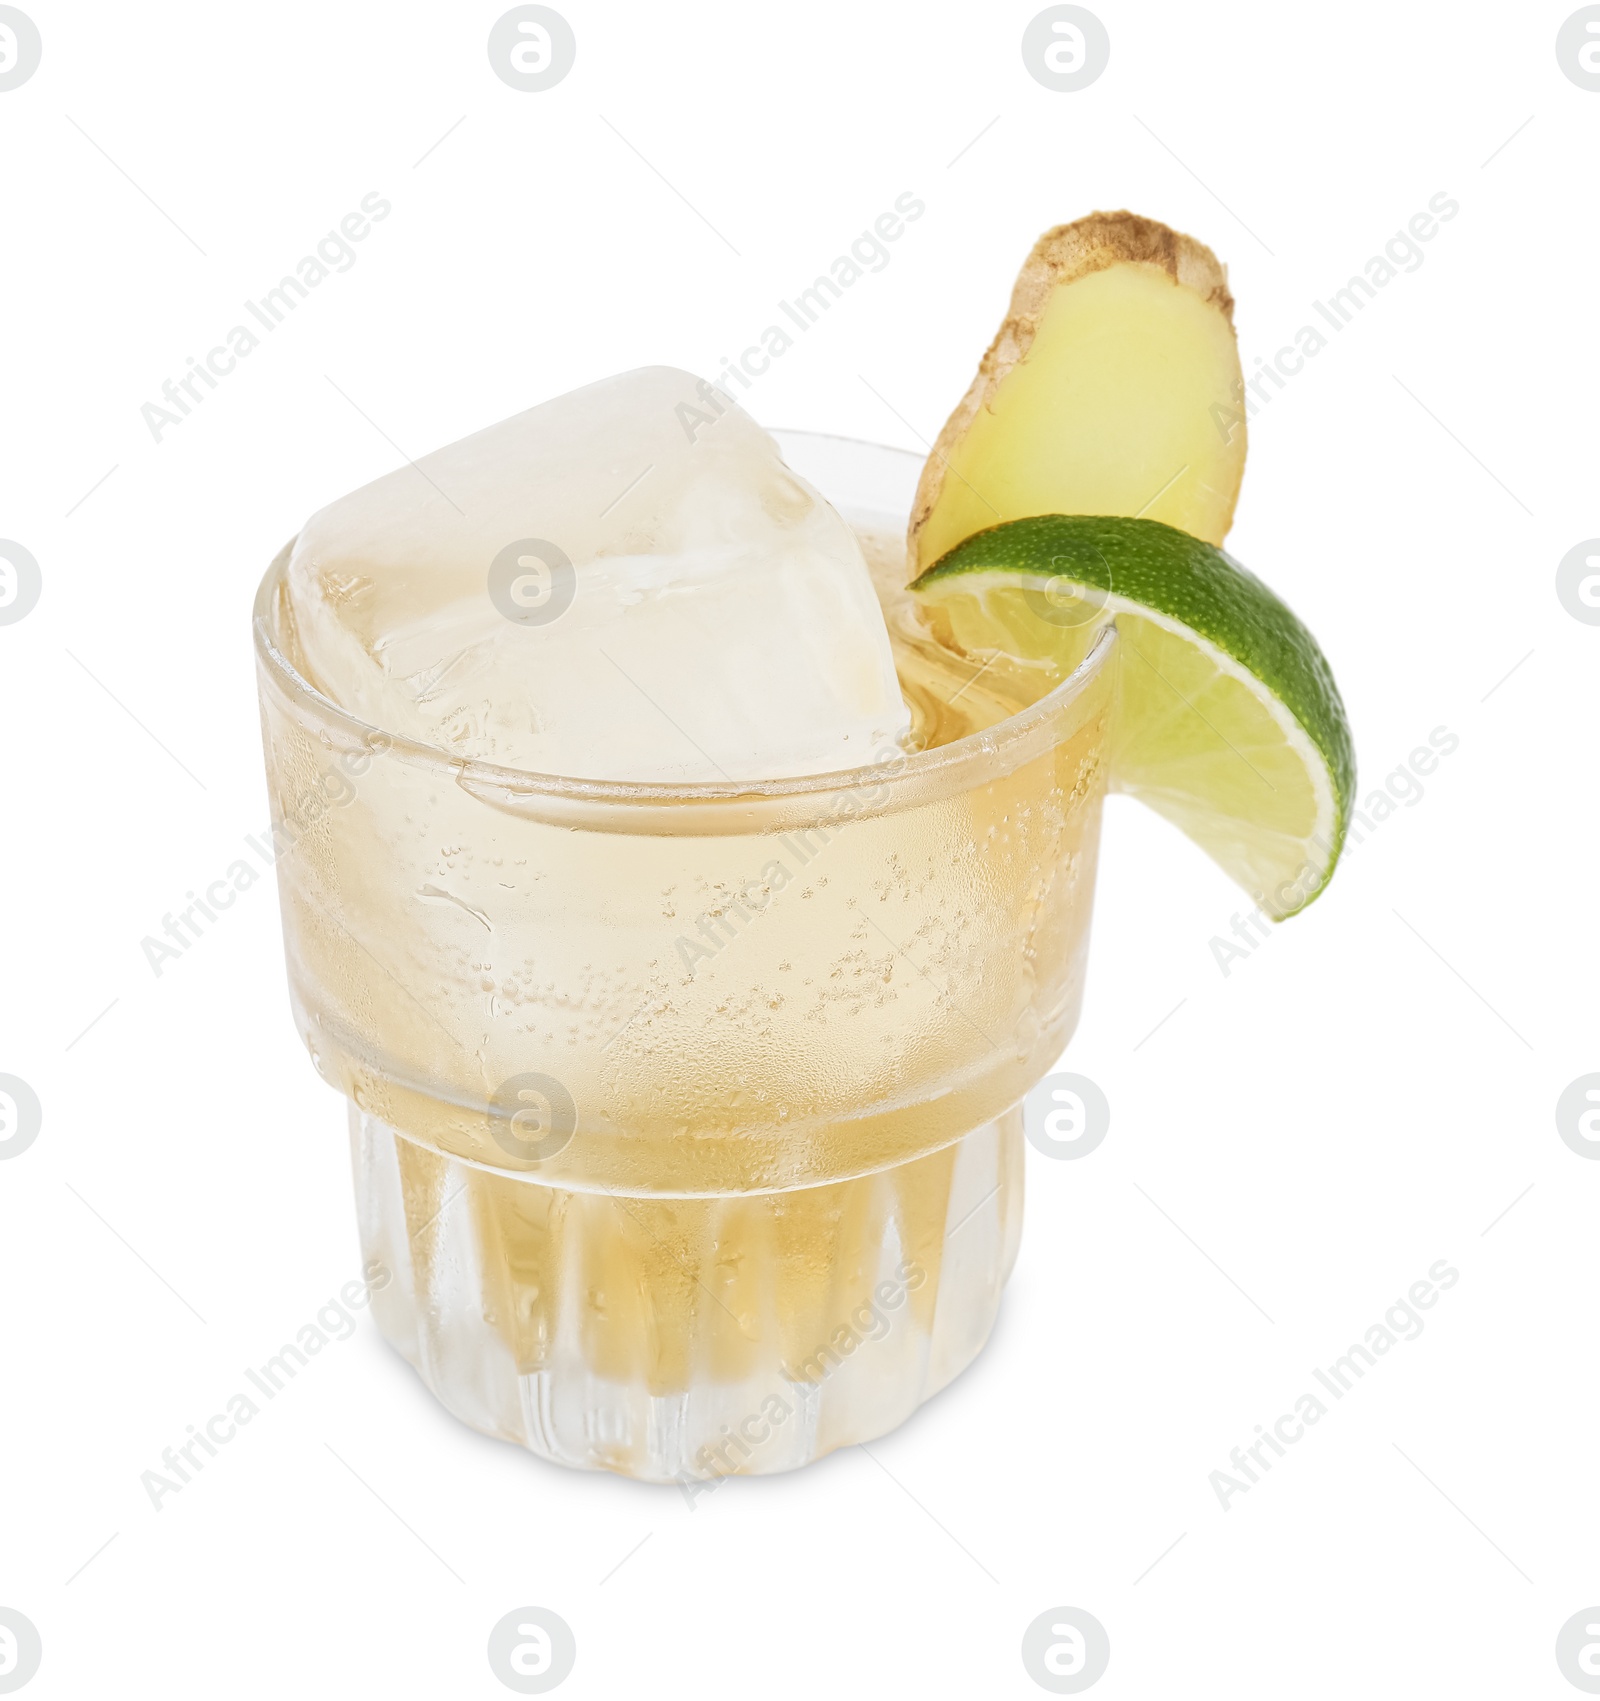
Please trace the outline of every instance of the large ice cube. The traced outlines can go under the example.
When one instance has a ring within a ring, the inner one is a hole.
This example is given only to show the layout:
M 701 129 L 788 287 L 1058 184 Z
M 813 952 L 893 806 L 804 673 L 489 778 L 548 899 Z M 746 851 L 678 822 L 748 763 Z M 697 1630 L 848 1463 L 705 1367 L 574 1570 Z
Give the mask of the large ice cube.
M 296 541 L 287 580 L 302 662 L 315 685 L 359 718 L 457 754 L 538 772 L 597 779 L 677 781 L 775 778 L 862 766 L 909 728 L 882 616 L 857 539 L 821 496 L 785 466 L 772 439 L 732 402 L 688 373 L 654 366 L 599 381 L 447 446 L 335 502 L 312 517 Z

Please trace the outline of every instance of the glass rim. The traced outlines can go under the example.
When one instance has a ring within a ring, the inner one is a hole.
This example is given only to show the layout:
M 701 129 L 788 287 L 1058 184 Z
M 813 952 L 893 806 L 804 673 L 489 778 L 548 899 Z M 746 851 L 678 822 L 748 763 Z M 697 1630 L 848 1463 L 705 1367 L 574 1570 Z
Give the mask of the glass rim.
M 1055 739 L 1041 736 L 1085 693 L 1105 668 L 1117 642 L 1114 619 L 1100 630 L 1081 662 L 1042 698 L 993 726 L 918 752 L 898 749 L 890 760 L 816 774 L 769 780 L 673 782 L 600 780 L 540 773 L 462 756 L 361 720 L 318 689 L 295 668 L 277 641 L 275 615 L 287 586 L 284 577 L 298 533 L 275 556 L 258 585 L 252 608 L 253 642 L 259 670 L 294 707 L 344 735 L 352 747 L 395 756 L 445 775 L 481 794 L 498 794 L 503 801 L 544 799 L 581 805 L 718 806 L 763 800 L 795 803 L 866 785 L 924 790 L 929 781 L 945 781 L 935 789 L 959 793 L 970 770 L 989 770 L 976 781 L 1006 773 L 1047 749 Z M 911 452 L 834 433 L 786 430 L 774 436 L 828 440 L 868 450 L 906 455 Z

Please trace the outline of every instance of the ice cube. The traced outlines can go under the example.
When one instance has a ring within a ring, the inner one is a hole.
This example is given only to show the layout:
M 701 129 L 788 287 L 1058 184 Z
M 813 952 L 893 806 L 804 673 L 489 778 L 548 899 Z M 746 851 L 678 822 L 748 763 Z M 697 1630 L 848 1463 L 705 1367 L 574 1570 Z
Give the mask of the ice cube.
M 363 720 L 459 755 L 541 773 L 596 779 L 681 782 L 778 778 L 861 766 L 901 741 L 909 727 L 882 615 L 857 538 L 822 497 L 784 465 L 774 440 L 723 394 L 684 371 L 652 366 L 598 381 L 440 449 L 329 505 L 311 518 L 295 543 L 287 582 L 302 664 L 317 688 Z

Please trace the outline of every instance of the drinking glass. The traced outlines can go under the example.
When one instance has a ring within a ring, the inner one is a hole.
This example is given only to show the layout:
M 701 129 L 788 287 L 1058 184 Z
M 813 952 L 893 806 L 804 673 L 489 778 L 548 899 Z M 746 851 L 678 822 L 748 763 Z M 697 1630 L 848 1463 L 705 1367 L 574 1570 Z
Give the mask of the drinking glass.
M 1116 634 L 1105 630 L 1071 678 L 1000 723 L 921 751 L 885 751 L 866 769 L 757 784 L 628 784 L 536 775 L 460 758 L 357 721 L 305 681 L 285 589 L 286 547 L 263 578 L 253 613 L 265 750 L 293 1015 L 318 1070 L 347 1097 L 359 1232 L 379 1328 L 451 1413 L 555 1462 L 678 1483 L 787 1469 L 891 1429 L 967 1367 L 986 1341 L 1019 1244 L 1023 1182 L 1021 1100 L 1064 1050 L 1081 1005 L 1103 790 Z M 880 558 L 903 534 L 919 459 L 887 448 L 801 433 L 778 433 L 786 460 L 830 498 Z

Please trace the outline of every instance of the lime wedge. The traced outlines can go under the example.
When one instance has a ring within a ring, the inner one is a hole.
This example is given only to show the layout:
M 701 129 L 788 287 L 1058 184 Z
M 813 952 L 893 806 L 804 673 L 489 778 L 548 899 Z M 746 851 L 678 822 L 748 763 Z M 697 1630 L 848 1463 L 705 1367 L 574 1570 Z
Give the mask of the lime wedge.
M 1342 847 L 1355 779 L 1353 741 L 1332 672 L 1310 632 L 1271 590 L 1219 548 L 1159 522 L 1135 518 L 1043 515 L 1006 522 L 966 538 L 912 583 L 941 637 L 974 659 L 1033 676 L 1041 692 L 1067 676 L 1108 621 L 1118 628 L 1119 699 L 1111 755 L 1111 787 L 1137 797 L 1184 830 L 1276 920 L 1303 909 L 1326 885 Z

